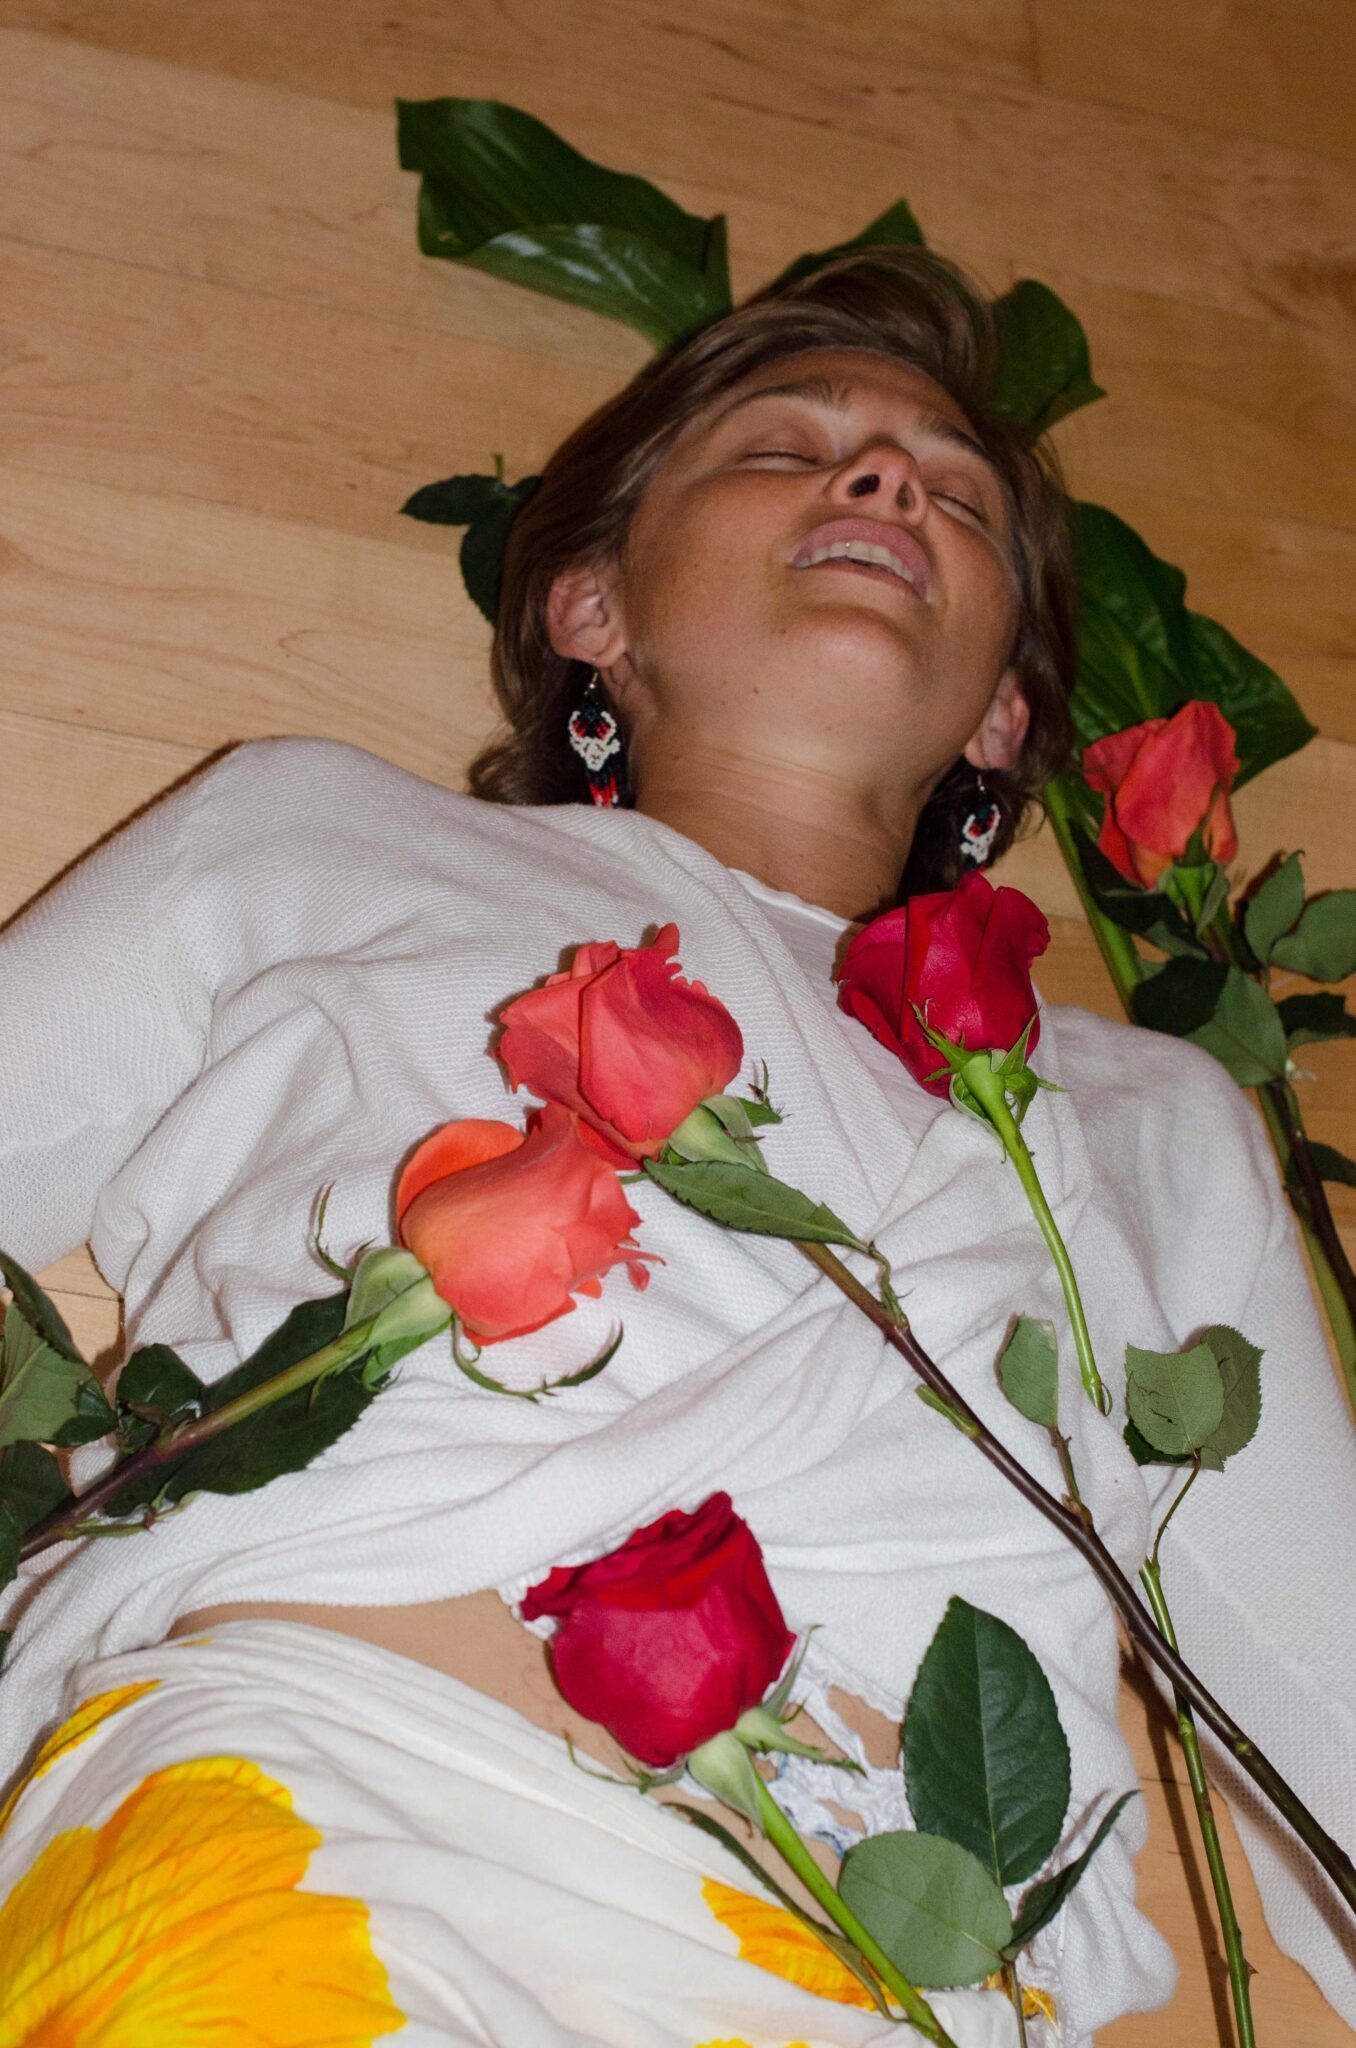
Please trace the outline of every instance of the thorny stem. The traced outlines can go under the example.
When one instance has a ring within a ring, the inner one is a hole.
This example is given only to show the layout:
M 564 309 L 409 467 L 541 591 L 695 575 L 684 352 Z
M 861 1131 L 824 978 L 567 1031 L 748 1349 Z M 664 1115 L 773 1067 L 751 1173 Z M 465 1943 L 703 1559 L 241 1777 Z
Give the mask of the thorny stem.
M 940 2048 L 956 2048 L 953 2041 L 918 1990 L 909 1983 L 827 1879 L 759 1775 L 755 1773 L 759 1825 L 774 1848 L 892 1992 L 915 2027 Z
M 1318 1861 L 1352 1911 L 1356 1913 L 1356 1867 L 1263 1752 L 1236 1723 L 1161 1632 L 1093 1527 L 1089 1527 L 1075 1505 L 1064 1506 L 1035 1479 L 983 1422 L 918 1341 L 907 1322 L 897 1322 L 826 1245 L 797 1240 L 801 1252 L 869 1318 L 929 1388 L 960 1415 L 979 1450 L 1045 1519 L 1052 1523 L 1083 1556 L 1121 1616 L 1130 1638 L 1189 1704 L 1281 1812 Z

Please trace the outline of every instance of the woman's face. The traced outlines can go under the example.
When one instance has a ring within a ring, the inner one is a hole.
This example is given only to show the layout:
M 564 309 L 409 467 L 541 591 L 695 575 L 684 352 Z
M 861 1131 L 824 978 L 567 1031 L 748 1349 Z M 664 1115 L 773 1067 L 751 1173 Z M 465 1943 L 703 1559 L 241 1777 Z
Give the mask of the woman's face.
M 895 359 L 858 350 L 812 350 L 757 370 L 686 428 L 667 456 L 637 511 L 606 605 L 612 638 L 597 654 L 626 703 L 635 742 L 675 729 L 696 746 L 715 746 L 855 779 L 904 776 L 914 788 L 928 788 L 964 749 L 985 766 L 1006 766 L 1021 747 L 1026 711 L 1008 664 L 1020 605 L 1004 490 L 957 404 L 925 374 Z

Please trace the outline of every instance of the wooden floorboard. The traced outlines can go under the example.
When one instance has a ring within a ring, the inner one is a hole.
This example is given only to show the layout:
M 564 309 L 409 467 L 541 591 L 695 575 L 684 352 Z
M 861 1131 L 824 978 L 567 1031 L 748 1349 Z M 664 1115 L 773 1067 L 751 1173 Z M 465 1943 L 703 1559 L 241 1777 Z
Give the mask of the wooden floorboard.
M 727 212 L 741 290 L 907 195 L 933 241 L 998 287 L 1023 274 L 1045 278 L 1083 317 L 1107 399 L 1056 433 L 1075 490 L 1118 511 L 1190 574 L 1191 598 L 1287 675 L 1322 737 L 1239 796 L 1244 866 L 1304 845 L 1316 884 L 1351 883 L 1356 795 L 1356 139 L 1349 110 L 1356 14 L 1345 0 L 948 0 L 476 0 L 275 0 L 0 0 L 0 918 L 27 899 L 82 850 L 222 745 L 274 732 L 330 733 L 455 785 L 491 721 L 484 624 L 459 588 L 454 536 L 398 516 L 409 490 L 458 469 L 532 470 L 566 430 L 645 359 L 630 332 L 417 254 L 413 181 L 396 168 L 391 99 L 485 93 L 525 105 L 591 153 L 661 180 L 690 208 Z M 1163 1710 L 1129 1673 L 1121 1707 L 1151 1816 L 1140 1898 L 1179 1954 L 1183 1981 L 1170 2007 L 1106 2029 L 1108 2048 L 1227 2048 L 1232 2039 L 1203 1876 Z M 1269 1938 L 1228 1817 L 1225 1836 L 1253 1964 L 1260 2039 L 1274 2048 L 1336 2048 L 1350 2033 Z M 1109 985 L 1048 835 L 1019 847 L 1004 869 L 1053 913 L 1045 993 L 1110 1013 Z M 79 1339 L 105 1366 L 117 1359 L 118 1304 L 83 1251 L 48 1275 Z M 1315 1133 L 1356 1154 L 1352 1047 L 1308 1048 L 1306 1094 Z M 1356 1245 L 1356 1190 L 1338 1208 Z

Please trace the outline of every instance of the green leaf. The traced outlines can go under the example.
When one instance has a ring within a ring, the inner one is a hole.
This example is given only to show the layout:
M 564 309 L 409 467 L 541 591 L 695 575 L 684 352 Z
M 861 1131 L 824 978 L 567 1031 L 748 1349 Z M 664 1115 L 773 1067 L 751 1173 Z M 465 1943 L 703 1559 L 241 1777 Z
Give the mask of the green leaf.
M 1356 1164 L 1334 1147 L 1318 1141 L 1309 1140 L 1309 1148 L 1313 1163 L 1321 1179 L 1336 1184 L 1356 1186 Z
M 798 258 L 780 274 L 777 283 L 782 284 L 813 273 L 835 258 L 861 248 L 882 245 L 926 246 L 924 234 L 907 202 L 901 197 L 851 239 L 820 251 L 807 253 Z
M 19 1307 L 16 1299 L 5 1312 L 0 1344 L 0 1447 L 26 1441 L 72 1446 L 99 1438 L 113 1426 L 114 1413 L 88 1366 L 49 1343 L 38 1334 Z
M 1201 1341 L 1186 1352 L 1158 1353 L 1130 1345 L 1126 1348 L 1127 1406 L 1132 1421 L 1154 1448 L 1174 1455 L 1199 1449 L 1221 1425 L 1224 1412 L 1224 1389 L 1221 1370 L 1210 1347 Z
M 1205 958 L 1204 948 L 1176 903 L 1163 892 L 1149 890 L 1125 879 L 1082 827 L 1074 824 L 1073 835 L 1085 881 L 1097 907 L 1116 924 L 1145 938 L 1149 943 L 1172 955 Z
M 1104 507 L 1076 502 L 1070 510 L 1080 583 L 1079 674 L 1072 704 L 1079 741 L 1083 745 L 1152 717 L 1167 716 L 1192 698 L 1216 702 L 1235 731 L 1241 784 L 1306 743 L 1315 731 L 1280 678 L 1215 622 L 1187 610 L 1182 570 L 1156 557 L 1136 532 Z
M 1201 1463 L 1211 1469 L 1221 1469 L 1225 1459 L 1239 1452 L 1251 1441 L 1259 1425 L 1261 1408 L 1260 1361 L 1264 1353 L 1229 1325 L 1213 1325 L 1201 1332 L 1199 1341 L 1210 1349 L 1221 1374 L 1224 1404 L 1221 1421 L 1200 1446 Z
M 419 488 L 400 509 L 403 514 L 428 522 L 467 527 L 459 552 L 459 567 L 467 593 L 492 625 L 496 622 L 501 591 L 503 556 L 513 518 L 540 483 L 540 477 L 532 474 L 511 485 L 494 476 L 473 474 L 454 477 Z
M 1106 394 L 1093 380 L 1086 334 L 1076 316 L 1053 291 L 1038 281 L 1025 278 L 992 303 L 1000 340 L 999 368 L 991 401 L 995 410 L 1028 429 L 1034 437 L 1073 412 Z
M 23 1534 L 67 1498 L 69 1489 L 59 1463 L 51 1451 L 32 1441 L 18 1441 L 0 1452 L 0 1502 L 13 1516 Z
M 190 1492 L 206 1491 L 230 1494 L 252 1491 L 280 1475 L 302 1469 L 346 1432 L 372 1400 L 378 1388 L 367 1385 L 356 1367 L 334 1373 L 311 1387 L 303 1387 L 185 1453 L 179 1461 L 131 1483 L 108 1503 L 106 1511 L 111 1517 L 126 1515 L 156 1499 L 172 1503 Z M 252 1355 L 221 1380 L 204 1388 L 204 1412 L 213 1412 L 330 1343 L 342 1330 L 346 1295 L 342 1293 L 299 1304 Z
M 1256 1086 L 1285 1074 L 1287 1058 L 1286 1032 L 1275 1003 L 1262 987 L 1235 966 L 1230 966 L 1213 1014 L 1209 1021 L 1186 1034 L 1190 1040 L 1213 1054 L 1241 1086 Z
M 1058 1423 L 1058 1355 L 1054 1324 L 1048 1320 L 1022 1316 L 1017 1321 L 999 1359 L 999 1378 L 1006 1397 L 1028 1420 L 1052 1429 Z
M 1161 1465 L 1188 1466 L 1193 1463 L 1193 1455 L 1188 1453 L 1171 1454 L 1157 1450 L 1148 1440 L 1132 1421 L 1127 1421 L 1123 1430 L 1123 1438 L 1136 1462 L 1141 1465 Z
M 1001 1890 L 984 1866 L 963 1847 L 941 1836 L 920 1832 L 893 1831 L 870 1836 L 853 1847 L 844 1859 L 839 1882 L 840 1894 L 905 1976 L 921 1988 L 959 1987 L 979 1982 L 998 1968 L 1013 1931 L 1012 1918 Z
M 669 1164 L 649 1159 L 644 1163 L 647 1175 L 681 1201 L 727 1227 L 752 1233 L 866 1249 L 859 1238 L 825 1205 L 815 1204 L 808 1196 L 756 1168 L 720 1162 Z
M 1022 1902 L 1009 1951 L 1010 1956 L 1027 1945 L 1035 1935 L 1053 1919 L 1084 1874 L 1093 1857 L 1109 1834 L 1124 1807 L 1138 1792 L 1132 1789 L 1120 1796 L 1100 1823 L 1089 1845 L 1070 1865 L 1034 1886 Z
M 183 1415 L 196 1416 L 205 1409 L 209 1397 L 203 1382 L 170 1347 L 158 1343 L 134 1350 L 120 1371 L 114 1392 L 120 1419 L 125 1418 L 124 1436 L 136 1429 L 149 1436 L 164 1422 Z
M 1290 996 L 1281 1000 L 1276 1006 L 1286 1034 L 1287 1046 L 1292 1053 L 1304 1044 L 1329 1041 L 1356 1036 L 1356 1018 L 1340 995 L 1330 992 Z
M 1337 982 L 1356 972 L 1356 890 L 1333 890 L 1308 902 L 1294 930 L 1275 942 L 1270 959 L 1277 965 L 1324 982 Z
M 1010 1625 L 954 1596 L 918 1671 L 905 1712 L 901 1749 L 910 1809 L 919 1828 L 961 1844 L 1003 1886 L 1030 1876 L 1048 1858 L 1062 1832 L 1070 1791 L 1070 1755 L 1050 1685 L 1033 1653 Z
M 648 180 L 613 171 L 581 155 L 544 124 L 518 109 L 493 100 L 441 98 L 397 104 L 400 167 L 422 173 L 418 220 L 420 247 L 426 255 L 454 260 L 633 326 L 658 348 L 665 348 L 731 310 L 723 220 L 691 216 Z
M 68 1359 L 80 1362 L 81 1355 L 56 1305 L 13 1256 L 0 1250 L 0 1276 L 11 1292 L 15 1303 L 30 1326 L 46 1344 Z
M 1304 882 L 1300 855 L 1296 853 L 1284 860 L 1247 901 L 1243 913 L 1244 935 L 1258 961 L 1270 961 L 1273 944 L 1297 922 L 1303 908 Z
M 1135 1021 L 1146 1027 L 1171 1035 L 1186 1036 L 1211 1022 L 1230 971 L 1222 964 L 1211 960 L 1180 957 L 1168 960 L 1165 965 L 1136 986 L 1131 998 Z
M 14 1513 L 7 1504 L 0 1502 L 0 1588 L 12 1582 L 18 1573 L 23 1532 Z M 4 1646 L 8 1646 L 8 1632 L 6 1632 Z

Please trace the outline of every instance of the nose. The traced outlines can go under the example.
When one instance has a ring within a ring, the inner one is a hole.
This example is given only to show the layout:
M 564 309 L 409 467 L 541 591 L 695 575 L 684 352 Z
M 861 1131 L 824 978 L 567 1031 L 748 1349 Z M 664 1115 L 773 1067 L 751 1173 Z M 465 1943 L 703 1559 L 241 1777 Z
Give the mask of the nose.
M 894 504 L 908 516 L 919 517 L 927 508 L 927 493 L 917 461 L 909 450 L 888 439 L 880 439 L 868 445 L 841 467 L 835 480 L 835 494 L 853 502 L 876 498 L 885 504 Z

